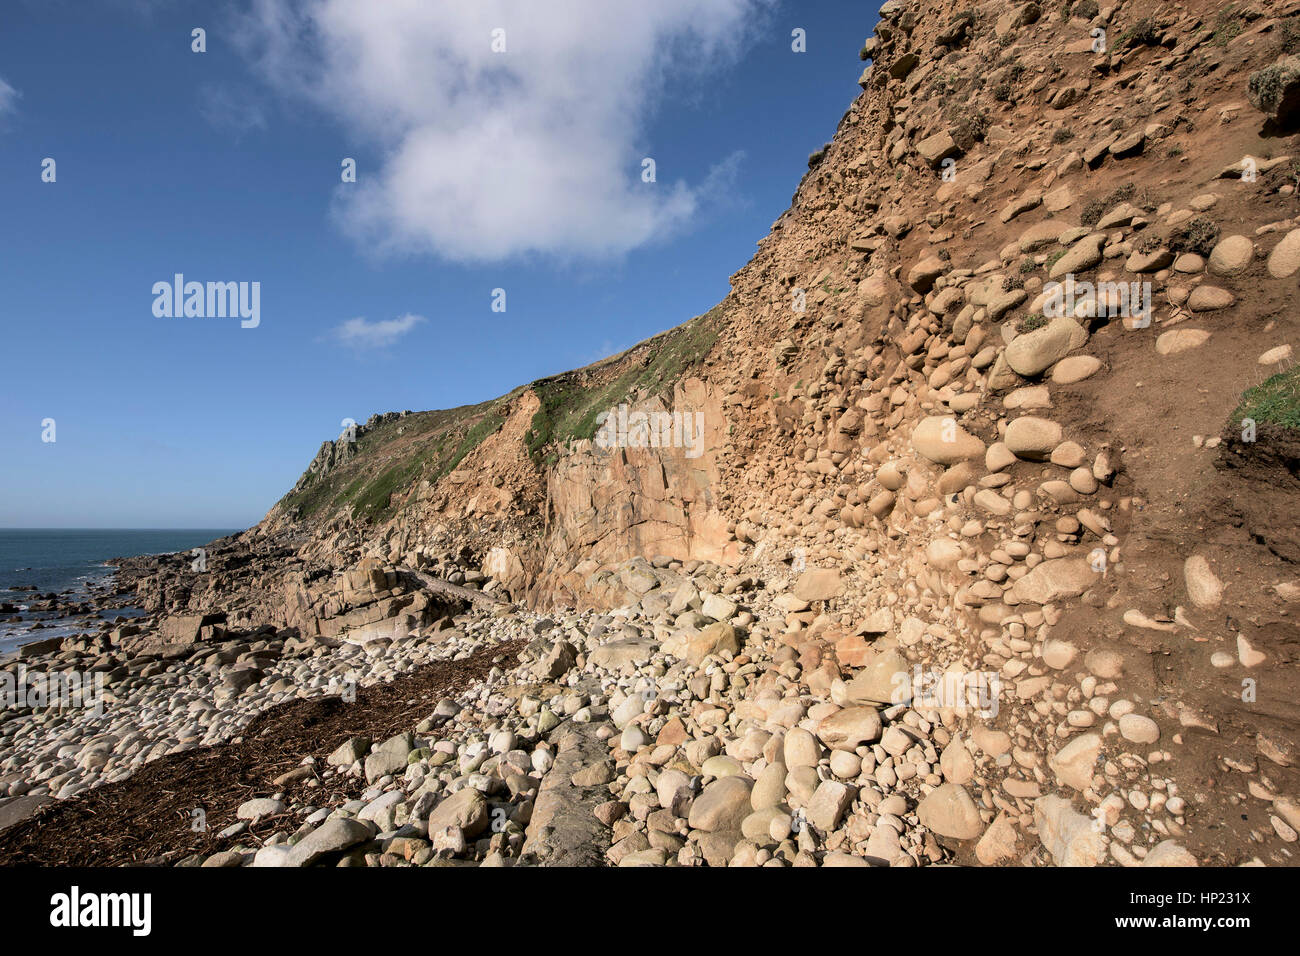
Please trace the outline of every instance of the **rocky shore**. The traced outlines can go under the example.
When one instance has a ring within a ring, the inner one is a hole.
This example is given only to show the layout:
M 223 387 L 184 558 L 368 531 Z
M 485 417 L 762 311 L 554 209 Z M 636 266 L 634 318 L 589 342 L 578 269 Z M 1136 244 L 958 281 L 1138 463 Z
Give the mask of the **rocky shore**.
M 121 561 L 116 583 L 147 616 L 23 650 L 30 672 L 104 675 L 104 708 L 23 706 L 0 713 L 0 831 L 0 862 L 156 863 L 169 865 L 1090 866 L 1294 865 L 1300 826 L 1300 681 L 1295 668 L 1300 579 L 1296 280 L 1300 273 L 1300 3 L 1067 2 L 1061 8 L 889 0 L 861 56 L 872 61 L 830 144 L 813 154 L 793 200 L 717 309 L 609 359 L 458 410 L 381 415 L 323 449 L 292 491 L 252 530 L 209 544 L 198 566 L 185 554 Z M 622 402 L 638 410 L 703 413 L 699 456 L 668 447 L 599 447 L 582 426 Z
M 955 861 L 1075 865 L 1189 865 L 1196 861 L 1179 842 L 1192 810 L 1159 771 L 1161 728 L 1117 692 L 1124 665 L 1115 654 L 1093 653 L 1082 664 L 1081 685 L 1106 724 L 1052 754 L 1053 736 L 1031 705 L 1032 688 L 1072 662 L 1072 649 L 1057 640 L 1012 653 L 1044 676 L 1008 681 L 1013 693 L 893 703 L 915 675 L 906 656 L 924 652 L 928 668 L 960 672 L 967 664 L 944 629 L 878 612 L 830 646 L 806 641 L 802 629 L 861 589 L 887 609 L 892 595 L 834 571 L 794 571 L 783 561 L 741 577 L 713 565 L 662 559 L 627 561 L 614 575 L 634 600 L 606 614 L 541 615 L 508 605 L 456 612 L 390 640 L 301 642 L 268 629 L 171 654 L 139 654 L 114 669 L 102 710 L 35 710 L 0 723 L 1 781 L 9 796 L 71 798 L 103 785 L 124 784 L 153 760 L 236 741 L 256 715 L 290 701 L 338 697 L 343 725 L 358 691 L 399 681 L 431 665 L 499 647 L 513 648 L 480 682 L 424 705 L 425 713 L 402 730 L 377 739 L 359 711 L 352 729 L 315 740 L 285 769 L 258 781 L 236 805 L 210 806 L 196 793 L 208 852 L 167 851 L 146 859 L 176 865 L 239 866 L 605 863 L 619 865 L 927 865 Z M 59 818 L 49 808 L 0 837 L 0 859 L 18 863 Z M 1042 785 L 1123 792 L 1091 819 Z M 86 662 L 84 653 L 72 650 L 30 659 L 51 671 Z M 184 846 L 194 833 L 191 817 L 178 813 L 171 839 Z M 1276 812 L 1298 822 L 1294 803 L 1279 798 Z M 860 663 L 845 681 L 838 660 Z M 259 729 L 259 739 L 277 734 L 275 720 Z M 1023 842 L 1025 829 L 1042 835 L 1038 846 Z

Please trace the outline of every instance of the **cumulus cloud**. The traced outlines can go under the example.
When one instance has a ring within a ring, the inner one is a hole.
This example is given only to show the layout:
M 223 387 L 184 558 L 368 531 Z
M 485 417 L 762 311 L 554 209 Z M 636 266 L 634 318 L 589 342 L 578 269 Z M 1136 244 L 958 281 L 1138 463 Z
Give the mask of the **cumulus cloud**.
M 351 318 L 334 329 L 332 335 L 335 340 L 347 346 L 361 350 L 382 348 L 393 344 L 417 325 L 425 321 L 424 316 L 408 313 L 395 319 L 375 321 L 370 321 L 364 317 Z
M 455 261 L 482 262 L 534 254 L 577 259 L 613 258 L 683 227 L 698 213 L 708 189 L 733 172 L 738 157 L 719 157 L 718 171 L 694 187 L 659 162 L 655 184 L 641 182 L 641 159 L 655 151 L 642 140 L 668 75 L 717 69 L 739 53 L 748 30 L 774 0 L 654 0 L 648 3 L 589 0 L 434 2 L 407 0 L 361 3 L 350 0 L 255 0 L 240 29 L 240 43 L 263 77 L 280 91 L 309 99 L 338 119 L 352 138 L 374 141 L 382 161 L 379 169 L 360 168 L 358 182 L 338 189 L 334 212 L 339 223 L 359 240 L 383 251 L 431 253 Z M 504 30 L 505 53 L 492 51 L 495 30 Z

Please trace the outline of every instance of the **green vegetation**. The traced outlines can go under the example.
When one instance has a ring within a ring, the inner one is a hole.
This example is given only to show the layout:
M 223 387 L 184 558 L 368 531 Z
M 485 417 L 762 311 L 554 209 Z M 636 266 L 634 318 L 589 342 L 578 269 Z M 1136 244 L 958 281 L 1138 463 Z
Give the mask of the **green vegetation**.
M 1233 4 L 1229 4 L 1217 13 L 1213 30 L 1208 41 L 1213 46 L 1224 47 L 1243 32 L 1244 28 L 1242 21 L 1234 16 L 1235 12 Z
M 454 469 L 472 450 L 501 428 L 505 420 L 493 402 L 443 411 L 423 412 L 379 424 L 361 433 L 349 457 L 324 474 L 311 475 L 302 488 L 285 496 L 281 503 L 287 508 L 296 509 L 301 517 L 330 516 L 347 508 L 357 520 L 380 521 L 392 511 L 393 497 L 424 478 L 434 482 Z
M 418 458 L 409 461 L 397 463 L 380 473 L 378 477 L 368 483 L 359 478 L 350 485 L 345 500 L 351 500 L 353 516 L 362 520 L 375 521 L 383 516 L 389 510 L 393 493 L 409 486 L 418 475 L 424 463 Z
M 720 309 L 716 307 L 684 325 L 647 341 L 631 351 L 646 350 L 640 361 L 626 361 L 624 370 L 602 384 L 589 384 L 590 373 L 573 372 L 536 382 L 531 387 L 542 403 L 532 420 L 525 442 L 530 456 L 538 462 L 547 448 L 555 443 L 593 438 L 597 430 L 596 416 L 627 400 L 630 395 L 669 397 L 677 382 L 693 367 L 701 363 L 718 338 Z
M 1254 420 L 1257 424 L 1270 423 L 1300 430 L 1300 365 L 1274 375 L 1260 384 L 1244 392 L 1240 405 L 1233 413 L 1232 420 L 1234 427 L 1246 418 Z
M 336 453 L 344 457 L 325 472 L 309 472 L 298 489 L 284 496 L 280 505 L 304 519 L 327 519 L 345 512 L 357 520 L 379 523 L 390 516 L 406 493 L 424 480 L 434 484 L 457 468 L 480 445 L 504 426 L 510 401 L 530 387 L 541 401 L 525 440 L 528 452 L 538 464 L 553 465 L 559 459 L 555 445 L 566 440 L 595 437 L 597 414 L 633 397 L 667 396 L 687 371 L 702 362 L 719 337 L 720 309 L 716 308 L 678 328 L 655 337 L 614 358 L 593 367 L 538 381 L 500 399 L 460 408 L 411 414 L 361 429 L 355 444 L 338 444 Z M 845 291 L 827 287 L 831 295 Z
M 1016 328 L 1019 333 L 1027 333 L 1043 327 L 1047 325 L 1049 320 L 1041 314 L 1027 316 L 1021 319 L 1017 325 Z

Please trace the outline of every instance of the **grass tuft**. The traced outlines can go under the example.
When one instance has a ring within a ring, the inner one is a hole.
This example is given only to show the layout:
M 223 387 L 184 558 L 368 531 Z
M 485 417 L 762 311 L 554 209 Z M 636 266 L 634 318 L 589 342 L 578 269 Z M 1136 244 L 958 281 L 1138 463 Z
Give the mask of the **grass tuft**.
M 1275 374 L 1260 384 L 1246 391 L 1232 417 L 1232 425 L 1235 429 L 1243 419 L 1252 419 L 1258 424 L 1269 423 L 1300 430 L 1300 364 L 1285 371 Z

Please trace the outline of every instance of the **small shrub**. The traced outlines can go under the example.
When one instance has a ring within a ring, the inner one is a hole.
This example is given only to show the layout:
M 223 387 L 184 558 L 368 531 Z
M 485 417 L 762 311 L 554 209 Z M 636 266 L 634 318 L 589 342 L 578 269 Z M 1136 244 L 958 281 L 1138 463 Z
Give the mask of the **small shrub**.
M 1135 184 L 1127 183 L 1114 190 L 1105 197 L 1090 201 L 1083 209 L 1080 220 L 1081 224 L 1090 227 L 1097 223 L 1103 215 L 1121 203 L 1126 202 L 1134 198 L 1136 191 Z
M 1219 226 L 1210 219 L 1203 217 L 1198 217 L 1191 220 L 1171 235 L 1169 239 L 1169 247 L 1176 252 L 1193 252 L 1207 257 L 1217 242 L 1220 231 Z
M 1285 78 L 1290 76 L 1290 67 L 1278 62 L 1251 75 L 1248 82 L 1248 90 L 1252 101 L 1265 113 L 1277 113 L 1281 105 Z
M 1116 50 L 1123 51 L 1142 45 L 1156 45 L 1159 41 L 1159 33 L 1154 20 L 1150 18 L 1145 18 L 1126 31 L 1122 33 L 1116 45 Z
M 987 113 L 983 111 L 968 112 L 963 109 L 953 108 L 949 113 L 949 118 L 954 124 L 950 133 L 957 145 L 965 152 L 970 151 L 976 143 L 984 140 L 991 124 Z
M 1213 46 L 1224 47 L 1243 32 L 1244 26 L 1241 20 L 1235 16 L 1234 5 L 1230 4 L 1217 13 L 1214 27 L 1208 42 Z
M 1028 274 L 1034 271 L 1036 267 L 1035 262 L 1031 259 L 1027 258 L 1021 262 L 1019 270 L 1022 275 Z M 1021 286 L 1023 288 L 1023 282 Z
M 1019 322 L 1016 327 L 1017 331 L 1022 334 L 1034 331 L 1047 325 L 1049 320 L 1043 314 L 1037 314 L 1024 317 Z
M 1106 201 L 1112 205 L 1115 205 L 1133 198 L 1136 191 L 1136 186 L 1130 182 L 1118 187 L 1109 194 Z
M 1058 129 L 1053 133 L 1052 140 L 1053 144 L 1060 145 L 1074 138 L 1073 130 L 1063 127 Z
M 1000 102 L 1010 102 L 1012 98 L 1012 88 L 1009 82 L 1001 82 L 993 91 L 994 99 Z
M 1300 17 L 1292 17 L 1283 21 L 1278 32 L 1278 51 L 1280 55 L 1288 55 L 1300 52 Z
M 1150 254 L 1155 252 L 1162 247 L 1164 241 L 1162 237 L 1153 234 L 1147 237 L 1143 241 L 1138 247 L 1140 252 L 1144 254 Z
M 1084 206 L 1080 216 L 1080 224 L 1087 227 L 1095 226 L 1102 216 L 1107 212 L 1110 207 L 1102 199 L 1093 199 Z

